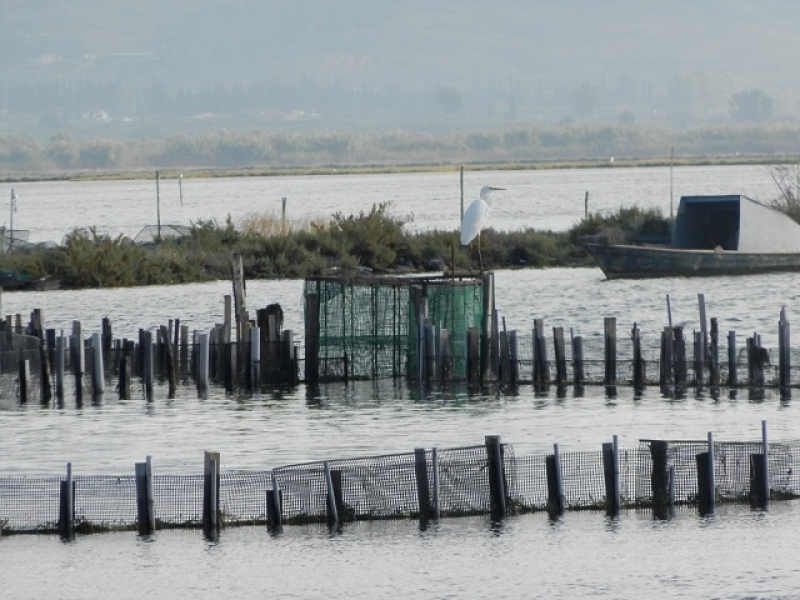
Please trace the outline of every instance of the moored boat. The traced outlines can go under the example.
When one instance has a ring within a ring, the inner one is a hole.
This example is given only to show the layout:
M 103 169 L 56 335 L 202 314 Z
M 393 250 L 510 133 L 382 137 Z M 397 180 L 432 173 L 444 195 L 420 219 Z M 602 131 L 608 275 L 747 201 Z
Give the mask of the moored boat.
M 741 275 L 785 271 L 800 271 L 800 225 L 785 214 L 744 196 L 730 195 L 726 196 L 685 196 L 681 198 L 670 245 L 609 245 L 590 243 L 584 245 L 603 271 L 608 279 L 631 278 L 712 276 L 719 275 Z

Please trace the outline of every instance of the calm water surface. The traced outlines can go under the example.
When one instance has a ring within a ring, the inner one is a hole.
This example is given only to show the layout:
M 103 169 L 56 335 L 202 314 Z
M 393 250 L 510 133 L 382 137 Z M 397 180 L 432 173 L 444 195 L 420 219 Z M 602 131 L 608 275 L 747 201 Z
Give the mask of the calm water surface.
M 291 527 L 276 538 L 257 527 L 225 530 L 218 544 L 205 543 L 197 531 L 160 532 L 150 541 L 126 533 L 84 536 L 67 545 L 48 535 L 0 538 L 0 598 L 136 598 L 146 595 L 174 598 L 397 598 L 596 598 L 799 598 L 800 582 L 795 534 L 800 527 L 798 505 L 777 503 L 766 514 L 728 507 L 707 521 L 686 510 L 667 523 L 654 523 L 647 513 L 628 512 L 612 523 L 596 513 L 569 513 L 557 524 L 538 514 L 512 518 L 495 527 L 486 519 L 450 519 L 422 531 L 415 522 L 355 524 L 332 536 L 324 527 Z M 481 392 L 457 385 L 420 392 L 390 381 L 293 389 L 240 398 L 217 392 L 202 400 L 189 386 L 169 401 L 161 388 L 149 404 L 140 395 L 123 402 L 108 393 L 102 402 L 56 409 L 0 397 L 0 474 L 57 474 L 71 461 L 77 474 L 132 473 L 134 463 L 152 454 L 156 473 L 200 473 L 203 450 L 220 450 L 223 469 L 265 469 L 301 461 L 409 451 L 418 446 L 450 447 L 482 443 L 485 435 L 498 434 L 520 453 L 543 452 L 558 442 L 562 448 L 594 450 L 617 433 L 623 446 L 635 446 L 640 438 L 704 439 L 709 430 L 720 440 L 758 439 L 761 419 L 767 419 L 772 440 L 800 438 L 800 414 L 794 400 L 749 401 L 746 390 L 714 399 L 703 395 L 670 401 L 651 388 L 639 399 L 624 387 L 616 399 L 606 399 L 602 388 L 588 388 L 585 397 L 536 397 L 526 385 L 513 397 Z M 740 341 L 758 331 L 768 347 L 775 347 L 778 315 L 782 305 L 795 322 L 800 291 L 794 275 L 608 282 L 598 269 L 554 269 L 497 272 L 497 305 L 511 329 L 529 332 L 536 317 L 584 335 L 589 348 L 601 348 L 603 316 L 617 316 L 621 350 L 635 321 L 650 344 L 667 323 L 666 294 L 670 295 L 673 320 L 690 330 L 699 328 L 697 293 L 705 294 L 708 317 L 718 317 L 721 331 L 737 330 Z M 162 180 L 162 219 L 178 221 L 243 214 L 259 206 L 278 206 L 281 194 L 290 197 L 290 211 L 328 214 L 344 201 L 352 212 L 389 199 L 415 214 L 417 227 L 457 227 L 451 212 L 458 204 L 458 174 L 391 176 L 184 181 L 184 208 Z M 485 181 L 510 187 L 492 218 L 507 228 L 545 223 L 554 228 L 566 227 L 582 216 L 584 191 L 590 190 L 592 208 L 614 210 L 621 204 L 669 205 L 668 169 L 600 169 L 574 172 L 511 172 L 467 174 L 476 189 Z M 153 328 L 175 317 L 193 329 L 205 329 L 222 320 L 228 281 L 205 284 L 96 291 L 3 294 L 3 315 L 43 309 L 46 326 L 69 331 L 73 319 L 82 320 L 86 334 L 99 331 L 102 317 L 110 317 L 116 336 L 134 336 L 140 327 Z M 42 239 L 58 239 L 73 226 L 94 224 L 113 232 L 133 234 L 154 215 L 153 182 L 49 183 L 19 185 L 20 209 L 14 226 L 30 228 Z M 758 167 L 675 169 L 675 193 L 744 193 L 761 198 L 771 192 Z M 249 281 L 248 304 L 251 309 L 278 301 L 284 306 L 287 326 L 303 337 L 301 281 Z M 52 219 L 39 215 L 52 205 Z

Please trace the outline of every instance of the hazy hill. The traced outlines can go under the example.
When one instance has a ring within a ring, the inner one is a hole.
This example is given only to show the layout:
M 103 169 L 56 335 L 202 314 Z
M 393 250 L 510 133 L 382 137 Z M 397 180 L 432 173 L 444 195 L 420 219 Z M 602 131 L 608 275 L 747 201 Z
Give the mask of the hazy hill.
M 317 112 L 328 125 L 367 119 L 373 127 L 436 121 L 444 113 L 460 113 L 463 123 L 513 119 L 556 122 L 565 118 L 617 120 L 625 110 L 637 118 L 670 111 L 679 120 L 727 119 L 730 94 L 755 87 L 774 99 L 774 116 L 800 117 L 800 73 L 794 64 L 800 45 L 800 12 L 792 0 L 708 0 L 657 2 L 634 0 L 455 1 L 293 0 L 1 0 L 0 5 L 0 110 L 48 116 L 34 124 L 58 129 L 89 109 L 104 109 L 112 119 L 193 113 L 259 114 L 296 109 Z

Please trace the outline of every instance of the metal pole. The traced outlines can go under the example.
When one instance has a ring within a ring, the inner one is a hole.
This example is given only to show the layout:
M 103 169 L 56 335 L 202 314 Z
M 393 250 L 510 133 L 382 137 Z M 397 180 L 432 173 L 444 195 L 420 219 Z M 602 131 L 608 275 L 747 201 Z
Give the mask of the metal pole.
M 464 168 L 462 165 L 460 168 L 460 216 L 461 221 L 463 221 L 464 211 Z
M 179 174 L 179 186 L 180 200 L 181 206 L 183 206 L 183 202 L 182 185 L 182 174 Z
M 434 517 L 437 521 L 440 517 L 440 508 L 439 485 L 439 473 L 438 450 L 435 446 L 432 449 L 432 478 L 433 488 L 432 492 L 434 508 Z
M 715 510 L 715 486 L 714 459 L 713 436 L 712 432 L 708 432 L 708 473 L 709 495 L 709 508 L 712 514 Z
M 614 492 L 615 506 L 618 512 L 621 508 L 620 477 L 620 470 L 619 453 L 618 436 L 613 434 L 613 455 L 614 477 Z
M 336 523 L 338 522 L 338 513 L 335 498 L 331 473 L 328 461 L 324 461 L 324 474 L 326 485 L 327 494 L 326 495 L 327 500 L 328 516 L 329 522 Z
M 160 178 L 159 171 L 156 171 L 156 180 L 157 202 L 157 234 L 159 243 L 161 240 L 161 232 L 160 209 L 160 184 L 159 180 Z
M 764 482 L 764 507 L 766 508 L 769 503 L 770 490 L 769 469 L 769 464 L 768 460 L 769 452 L 767 436 L 767 421 L 762 419 L 762 450 L 764 457 L 764 476 L 763 474 Z

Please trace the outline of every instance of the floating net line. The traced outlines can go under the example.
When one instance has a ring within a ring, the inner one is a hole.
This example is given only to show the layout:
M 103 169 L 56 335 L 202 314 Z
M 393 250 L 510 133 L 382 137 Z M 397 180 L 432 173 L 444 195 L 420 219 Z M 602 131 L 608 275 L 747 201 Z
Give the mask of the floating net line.
M 276 480 L 281 493 L 283 522 L 289 524 L 324 522 L 327 518 L 327 489 L 326 468 L 341 484 L 342 520 L 415 518 L 421 514 L 414 452 L 289 465 L 269 471 L 225 472 L 220 475 L 220 514 L 223 525 L 267 524 L 266 494 Z M 441 517 L 489 514 L 491 507 L 488 458 L 485 445 L 437 450 L 438 499 Z M 74 476 L 76 529 L 82 532 L 133 529 L 137 526 L 136 488 L 134 475 L 118 476 Z M 50 532 L 58 530 L 60 477 L 4 476 L 0 478 L 0 528 L 7 533 Z M 203 475 L 155 475 L 153 481 L 157 528 L 201 527 L 203 516 Z M 516 455 L 512 445 L 503 444 L 503 461 L 509 509 L 511 513 L 544 510 L 548 507 L 547 454 Z M 566 510 L 604 509 L 606 497 L 602 451 L 572 451 L 559 453 Z M 751 455 L 761 452 L 761 442 L 713 442 L 716 502 L 749 502 L 751 480 Z M 653 440 L 642 440 L 637 448 L 619 448 L 619 479 L 622 508 L 652 506 Z M 666 467 L 674 467 L 674 492 L 676 504 L 695 505 L 698 493 L 697 455 L 708 450 L 707 441 L 658 441 L 666 450 Z M 768 463 L 771 495 L 778 499 L 800 498 L 800 441 L 770 442 Z M 424 450 L 429 490 L 434 488 L 433 450 Z

